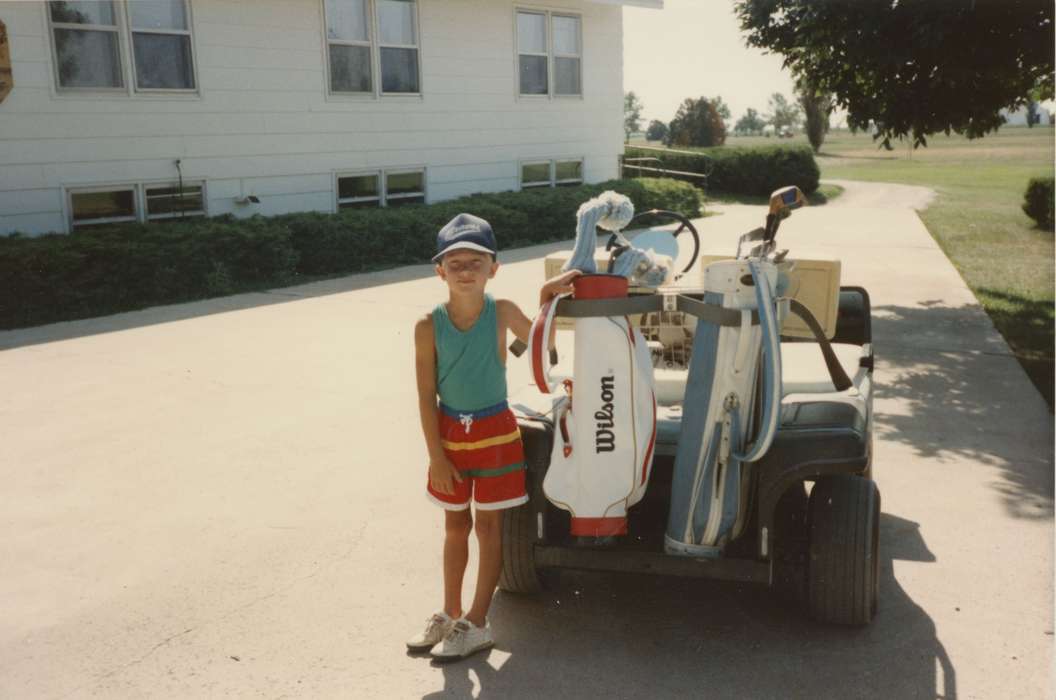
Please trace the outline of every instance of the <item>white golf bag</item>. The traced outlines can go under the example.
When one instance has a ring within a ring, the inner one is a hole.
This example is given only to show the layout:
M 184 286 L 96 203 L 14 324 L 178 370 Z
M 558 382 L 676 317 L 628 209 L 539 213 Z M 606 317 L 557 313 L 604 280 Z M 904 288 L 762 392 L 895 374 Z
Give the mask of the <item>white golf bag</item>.
M 554 448 L 543 486 L 544 493 L 553 504 L 571 513 L 571 535 L 600 538 L 627 533 L 627 509 L 643 498 L 651 471 L 656 433 L 656 408 L 651 357 L 644 338 L 626 317 L 590 317 L 574 319 L 574 377 L 555 387 L 549 376 L 548 341 L 559 296 L 542 308 L 533 325 L 529 344 L 532 375 L 541 392 L 552 394 L 561 390 L 568 396 L 556 403 Z M 574 283 L 576 300 L 626 297 L 628 279 L 619 276 L 595 274 L 578 277 Z

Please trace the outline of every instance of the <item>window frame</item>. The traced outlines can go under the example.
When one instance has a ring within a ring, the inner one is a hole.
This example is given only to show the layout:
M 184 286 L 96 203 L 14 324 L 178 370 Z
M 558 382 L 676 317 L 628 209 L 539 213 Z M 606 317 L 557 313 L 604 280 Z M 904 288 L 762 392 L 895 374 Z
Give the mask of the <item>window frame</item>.
M 551 38 L 550 46 L 551 52 L 551 71 L 552 77 L 551 94 L 554 99 L 582 99 L 583 95 L 583 19 L 581 14 L 553 10 L 550 14 L 549 26 Z M 577 20 L 577 42 L 579 50 L 579 54 L 558 54 L 553 43 L 553 17 L 571 18 Z M 573 58 L 578 59 L 578 77 L 579 93 L 556 93 L 556 67 L 558 58 Z
M 352 203 L 377 201 L 377 208 L 389 208 L 389 199 L 397 201 L 407 199 L 421 198 L 423 203 L 429 203 L 428 192 L 428 168 L 423 165 L 412 165 L 386 168 L 339 170 L 333 172 L 333 191 L 334 213 L 341 212 L 341 203 Z M 375 175 L 378 179 L 378 197 L 349 198 L 341 199 L 339 195 L 339 180 L 343 178 Z M 422 188 L 420 192 L 391 195 L 388 192 L 388 176 L 403 174 L 420 174 L 422 178 Z
M 565 158 L 554 159 L 553 164 L 553 176 L 552 180 L 555 187 L 574 184 L 583 184 L 585 181 L 585 158 L 581 157 L 569 157 Z M 578 163 L 580 168 L 580 178 L 572 178 L 558 179 L 557 176 L 558 165 L 566 163 Z
M 206 180 L 183 181 L 182 190 L 193 186 L 201 189 L 202 209 L 184 212 L 175 212 L 151 215 L 149 211 L 149 203 L 148 189 L 157 188 L 168 188 L 181 189 L 181 183 L 177 180 L 161 180 L 159 181 L 147 181 L 139 183 L 141 188 L 142 196 L 142 205 L 141 209 L 143 214 L 142 223 L 147 223 L 182 218 L 208 217 L 208 202 Z
M 141 219 L 142 207 L 137 183 L 117 183 L 106 185 L 94 185 L 66 187 L 64 199 L 67 209 L 67 222 L 68 232 L 72 233 L 83 228 L 107 224 L 130 223 L 138 223 Z M 119 192 L 122 191 L 131 191 L 134 210 L 133 217 L 106 217 L 79 222 L 75 222 L 75 213 L 73 197 L 78 194 L 88 194 L 102 192 Z
M 185 33 L 190 39 L 191 67 L 195 87 L 190 89 L 181 88 L 177 89 L 139 88 L 135 68 L 133 33 L 127 0 L 109 0 L 114 13 L 115 25 L 87 25 L 68 23 L 56 23 L 52 21 L 50 0 L 40 2 L 48 35 L 47 40 L 50 48 L 52 81 L 50 88 L 53 96 L 62 98 L 77 97 L 109 97 L 122 95 L 134 100 L 137 96 L 152 97 L 174 96 L 183 97 L 191 96 L 200 98 L 200 77 L 198 68 L 192 0 L 182 0 L 185 11 L 188 28 L 185 32 L 178 30 L 169 31 L 135 30 L 147 33 Z M 119 72 L 122 83 L 121 87 L 68 87 L 62 85 L 60 74 L 55 29 L 67 29 L 95 31 L 106 30 L 117 34 Z
M 191 0 L 180 0 L 183 4 L 187 26 L 187 30 L 155 29 L 136 29 L 133 25 L 128 0 L 121 3 L 124 7 L 125 22 L 128 34 L 128 43 L 129 62 L 131 70 L 129 83 L 134 92 L 142 94 L 198 94 L 199 86 L 199 80 L 193 28 L 194 28 L 191 5 Z M 191 88 L 140 88 L 138 84 L 138 74 L 135 60 L 134 43 L 134 33 L 184 36 L 188 37 L 190 48 L 191 70 L 191 77 L 195 86 Z
M 323 45 L 323 57 L 325 81 L 325 95 L 327 100 L 335 100 L 420 99 L 424 96 L 422 65 L 422 43 L 420 13 L 421 0 L 413 0 L 414 8 L 414 31 L 417 45 L 382 44 L 380 37 L 380 21 L 377 9 L 377 0 L 365 0 L 368 26 L 368 38 L 366 42 L 361 41 L 331 40 L 328 35 L 328 18 L 326 0 L 318 0 L 321 8 Z M 370 54 L 371 78 L 371 91 L 336 91 L 332 90 L 330 51 L 330 44 L 367 46 Z M 382 88 L 381 63 L 381 48 L 415 49 L 417 66 L 418 92 L 385 92 Z
M 334 213 L 340 212 L 343 204 L 355 204 L 376 201 L 378 208 L 382 208 L 384 200 L 384 190 L 383 171 L 379 169 L 373 170 L 345 171 L 335 171 L 333 181 L 334 203 Z M 343 178 L 365 177 L 372 175 L 376 178 L 377 197 L 359 197 L 341 198 L 339 180 Z
M 565 156 L 548 158 L 524 159 L 518 161 L 518 191 L 548 187 L 553 188 L 565 185 L 584 184 L 586 175 L 585 163 L 587 159 L 583 156 Z M 524 167 L 532 165 L 542 165 L 546 163 L 549 167 L 549 177 L 547 182 L 529 183 L 524 183 Z M 581 178 L 557 180 L 557 163 L 579 162 L 580 166 Z
M 515 90 L 519 99 L 550 99 L 553 93 L 552 58 L 552 34 L 549 11 L 544 9 L 515 6 L 513 27 L 514 35 Z M 544 18 L 546 53 L 541 53 L 522 52 L 520 48 L 519 15 L 528 14 L 541 16 Z M 523 93 L 521 87 L 521 78 L 520 59 L 522 55 L 529 56 L 544 57 L 546 62 L 547 90 L 546 94 L 536 93 Z
M 383 170 L 383 187 L 385 207 L 388 207 L 390 199 L 399 200 L 422 198 L 422 203 L 427 203 L 426 171 L 426 167 L 401 167 Z M 421 190 L 417 192 L 392 195 L 389 194 L 388 178 L 390 175 L 413 174 L 421 173 L 422 185 Z
M 513 5 L 513 53 L 515 82 L 514 91 L 517 100 L 542 100 L 569 99 L 578 100 L 584 99 L 583 65 L 584 61 L 584 20 L 582 12 L 525 5 Z M 521 93 L 520 55 L 543 56 L 544 54 L 521 52 L 519 42 L 518 17 L 520 13 L 545 16 L 547 54 L 547 94 Z M 576 19 L 578 23 L 577 28 L 577 38 L 580 54 L 557 54 L 554 45 L 553 16 Z M 555 74 L 556 58 L 579 58 L 579 84 L 580 92 L 576 94 L 559 94 L 555 92 Z
M 109 0 L 114 17 L 114 25 L 93 25 L 59 22 L 52 21 L 51 4 L 49 0 L 41 2 L 49 35 L 54 90 L 59 93 L 76 94 L 94 93 L 112 95 L 125 94 L 129 93 L 125 61 L 127 53 L 124 36 L 124 13 L 117 6 L 118 0 Z M 116 34 L 118 51 L 118 71 L 122 84 L 115 87 L 90 87 L 62 86 L 59 70 L 60 61 L 55 33 L 56 29 L 91 31 L 106 31 Z
M 183 187 L 201 187 L 202 209 L 190 212 L 149 215 L 148 210 L 146 193 L 148 189 L 161 187 L 180 188 L 179 180 L 163 179 L 156 180 L 129 182 L 125 181 L 106 184 L 76 185 L 63 185 L 63 199 L 67 226 L 66 233 L 72 233 L 86 227 L 109 224 L 138 223 L 145 224 L 170 220 L 183 216 L 196 218 L 209 216 L 207 181 L 203 179 L 183 182 Z M 108 217 L 77 223 L 74 219 L 73 195 L 78 194 L 87 194 L 99 192 L 114 192 L 117 191 L 133 191 L 134 217 Z
M 552 187 L 554 182 L 554 159 L 530 159 L 518 161 L 518 190 Z M 548 179 L 544 182 L 538 182 L 524 183 L 524 167 L 529 166 L 544 165 L 548 165 Z

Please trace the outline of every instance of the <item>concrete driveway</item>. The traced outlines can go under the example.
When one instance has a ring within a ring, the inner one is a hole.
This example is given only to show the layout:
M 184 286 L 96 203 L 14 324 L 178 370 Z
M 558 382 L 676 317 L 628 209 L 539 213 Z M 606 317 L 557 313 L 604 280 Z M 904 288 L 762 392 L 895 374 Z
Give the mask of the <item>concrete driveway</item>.
M 3 537 L 0 541 L 0 696 L 9 698 L 158 697 L 709 697 L 1044 698 L 1053 694 L 1053 417 L 960 278 L 910 209 L 821 207 L 798 212 L 782 227 L 781 240 L 796 256 L 842 256 L 845 283 L 867 286 L 873 295 L 878 385 L 875 472 L 883 497 L 880 613 L 870 628 L 851 630 L 814 625 L 761 590 L 733 585 L 629 576 L 568 574 L 557 589 L 532 599 L 498 594 L 492 612 L 498 648 L 466 662 L 440 669 L 404 653 L 403 641 L 440 602 L 441 514 L 424 499 L 425 466 L 412 371 L 412 323 L 444 295 L 427 265 L 318 284 L 0 334 L 0 466 Z M 541 256 L 568 244 L 510 252 L 491 290 L 531 308 L 542 274 Z M 731 253 L 736 235 L 762 223 L 761 207 L 728 207 L 699 223 L 709 248 Z M 528 384 L 524 361 L 510 367 L 511 388 Z

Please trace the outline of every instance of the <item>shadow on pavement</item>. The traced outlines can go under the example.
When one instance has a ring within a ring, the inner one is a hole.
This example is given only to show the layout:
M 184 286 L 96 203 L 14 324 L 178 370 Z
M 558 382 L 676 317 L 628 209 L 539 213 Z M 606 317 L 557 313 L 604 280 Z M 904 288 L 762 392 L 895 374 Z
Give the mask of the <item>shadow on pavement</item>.
M 507 698 L 658 697 L 804 698 L 889 697 L 956 697 L 956 675 L 928 614 L 911 600 L 895 578 L 893 561 L 935 562 L 915 523 L 886 513 L 881 516 L 881 590 L 878 616 L 868 628 L 847 628 L 819 625 L 765 589 L 689 579 L 563 572 L 557 588 L 534 597 L 498 593 L 490 614 L 499 650 L 510 655 L 493 652 L 443 667 L 444 689 L 425 698 Z
M 876 384 L 876 401 L 897 405 L 897 410 L 876 412 L 876 436 L 888 443 L 904 444 L 922 457 L 948 462 L 969 460 L 998 468 L 1003 478 L 993 484 L 1002 494 L 1008 511 L 1015 517 L 1037 519 L 1053 517 L 1054 487 L 1051 418 L 1038 396 L 1024 397 L 1023 389 L 1033 392 L 1033 386 L 1021 380 L 1007 346 L 996 338 L 984 313 L 976 306 L 918 308 L 895 306 L 873 308 L 873 336 L 877 339 L 877 362 L 885 374 Z
M 127 330 L 164 323 L 176 322 L 215 314 L 232 312 L 336 294 L 345 293 L 430 278 L 435 275 L 432 264 L 423 264 L 367 273 L 360 273 L 302 284 L 203 300 L 156 307 L 14 330 L 0 330 L 0 351 L 9 349 Z M 500 252 L 500 263 L 513 264 L 530 260 L 569 248 L 570 240 Z

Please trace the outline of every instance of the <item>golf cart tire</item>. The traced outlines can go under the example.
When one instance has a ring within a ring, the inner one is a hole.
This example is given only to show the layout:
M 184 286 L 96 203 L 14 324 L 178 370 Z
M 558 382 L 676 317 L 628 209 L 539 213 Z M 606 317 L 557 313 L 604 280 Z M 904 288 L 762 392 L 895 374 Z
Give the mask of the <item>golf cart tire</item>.
M 541 483 L 549 464 L 552 435 L 548 429 L 538 424 L 521 422 L 520 427 L 526 463 L 526 489 L 530 499 L 528 503 L 504 511 L 502 529 L 502 567 L 498 585 L 503 591 L 525 594 L 536 593 L 544 588 L 542 574 L 535 565 L 534 549 L 537 538 L 537 522 L 535 504 L 543 497 Z
M 866 625 L 871 621 L 877 609 L 879 574 L 879 538 L 880 494 L 874 480 L 852 475 L 835 475 L 818 479 L 810 495 L 809 514 L 808 606 L 811 617 L 821 622 L 845 625 Z

